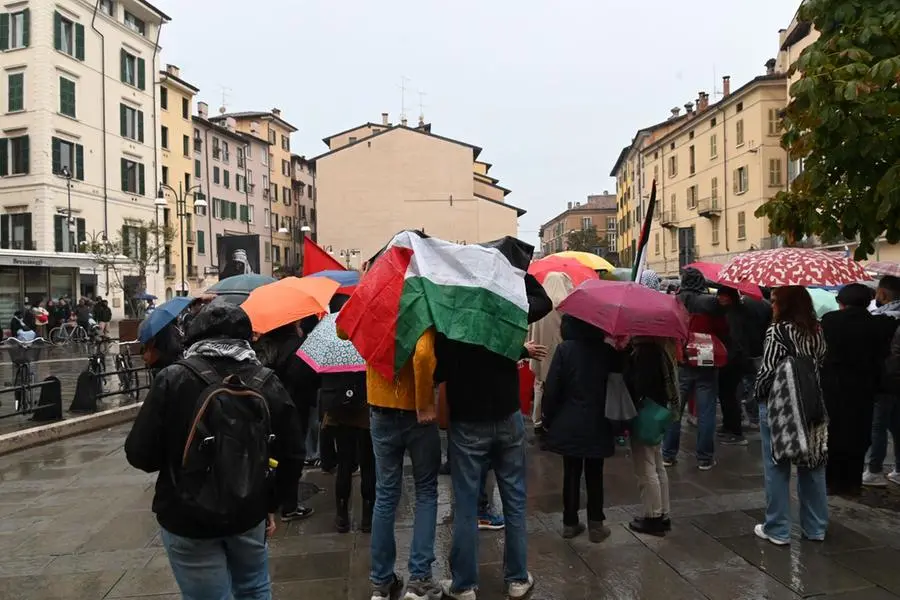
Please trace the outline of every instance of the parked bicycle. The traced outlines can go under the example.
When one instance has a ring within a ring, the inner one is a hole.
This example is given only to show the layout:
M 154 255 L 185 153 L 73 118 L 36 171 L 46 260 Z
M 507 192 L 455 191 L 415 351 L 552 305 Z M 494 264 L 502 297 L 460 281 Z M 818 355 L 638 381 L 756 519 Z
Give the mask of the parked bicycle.
M 50 342 L 57 345 L 63 345 L 71 343 L 86 343 L 88 340 L 88 333 L 85 328 L 73 322 L 67 322 L 51 330 L 49 334 Z
M 102 376 L 106 371 L 106 357 L 109 353 L 109 349 L 112 339 L 105 336 L 97 336 L 92 339 L 94 350 L 88 360 L 88 371 L 97 376 Z
M 37 337 L 30 341 L 24 341 L 11 337 L 0 343 L 0 348 L 7 350 L 14 365 L 14 377 L 12 387 L 17 388 L 15 392 L 15 412 L 25 412 L 33 410 L 36 406 L 34 387 L 36 380 L 36 370 L 31 364 L 39 360 L 41 352 L 48 344 L 43 338 Z
M 134 368 L 132 360 L 131 346 L 140 345 L 140 341 L 136 341 L 125 342 L 119 341 L 118 346 L 118 352 L 115 356 L 115 367 L 118 374 L 121 392 L 136 401 L 139 396 L 139 382 L 138 373 Z

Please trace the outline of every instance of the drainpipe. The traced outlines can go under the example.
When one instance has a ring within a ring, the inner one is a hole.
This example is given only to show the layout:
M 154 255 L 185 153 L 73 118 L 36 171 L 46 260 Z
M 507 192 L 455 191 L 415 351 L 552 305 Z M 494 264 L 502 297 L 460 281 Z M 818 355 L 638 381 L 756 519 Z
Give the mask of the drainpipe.
M 249 190 L 247 181 L 248 165 L 249 155 L 248 150 L 250 146 L 249 143 L 244 145 L 243 151 L 244 153 L 244 184 L 245 202 L 247 209 L 247 219 L 246 226 L 248 235 L 251 233 L 250 212 L 250 207 Z
M 101 62 L 101 103 L 103 108 L 101 112 L 102 144 L 103 166 L 103 206 L 104 226 L 103 228 L 104 240 L 108 240 L 108 193 L 107 138 L 106 109 L 106 87 L 105 36 L 96 28 L 96 20 L 99 9 L 99 0 L 98 0 L 95 5 L 91 23 L 91 27 L 99 37 L 101 41 L 101 54 L 104 58 Z
M 727 115 L 724 107 L 720 109 L 722 115 L 723 135 L 723 164 L 724 168 L 723 183 L 723 214 L 722 218 L 724 222 L 725 247 L 726 253 L 730 253 L 729 240 L 729 232 L 727 215 L 728 205 L 728 163 L 727 150 L 728 146 L 727 125 Z
M 204 129 L 204 137 L 202 153 L 204 159 L 206 175 L 206 189 L 209 190 L 209 200 L 207 208 L 207 212 L 209 225 L 209 237 L 207 250 L 211 267 L 213 264 L 213 258 L 215 258 L 215 266 L 218 268 L 217 242 L 215 245 L 216 257 L 212 257 L 213 243 L 216 238 L 212 231 L 213 223 L 213 215 L 212 215 L 214 203 L 212 195 L 212 190 L 210 178 L 210 167 L 209 130 L 208 124 Z
M 162 20 L 157 30 L 157 36 L 151 60 L 151 66 L 153 70 L 153 83 L 152 88 L 153 110 L 153 150 L 154 180 L 155 184 L 153 190 L 159 189 L 159 168 L 157 155 L 158 149 L 159 121 L 159 117 L 157 109 L 157 84 L 156 82 L 158 74 L 155 65 L 156 58 L 159 50 L 159 43 L 162 27 Z M 155 191 L 153 195 L 155 197 Z

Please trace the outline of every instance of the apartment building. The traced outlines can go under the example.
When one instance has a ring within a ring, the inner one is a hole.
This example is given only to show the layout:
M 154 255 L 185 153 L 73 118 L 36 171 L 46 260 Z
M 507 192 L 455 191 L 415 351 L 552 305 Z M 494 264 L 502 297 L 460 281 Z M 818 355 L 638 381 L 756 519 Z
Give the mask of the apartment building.
M 688 113 L 677 126 L 642 150 L 644 169 L 658 181 L 658 199 L 647 254 L 649 267 L 664 275 L 676 275 L 685 264 L 698 260 L 723 263 L 741 252 L 772 247 L 776 242 L 769 236 L 767 219 L 756 219 L 754 213 L 759 206 L 787 186 L 787 153 L 780 145 L 780 113 L 787 101 L 786 74 L 777 72 L 774 58 L 767 63 L 767 72 L 732 92 L 729 79 L 723 79 L 723 97 L 719 102 L 709 105 L 707 96 L 702 95 L 696 108 L 691 102 L 686 106 Z
M 208 118 L 211 122 L 221 125 L 228 118 L 234 119 L 237 130 L 267 140 L 269 147 L 267 155 L 267 187 L 261 192 L 269 201 L 269 230 L 270 242 L 263 257 L 264 262 L 273 273 L 292 272 L 296 269 L 296 261 L 299 254 L 295 246 L 293 229 L 294 225 L 293 174 L 290 135 L 298 129 L 282 118 L 281 109 L 274 108 L 269 112 L 247 112 L 227 113 Z
M 589 195 L 586 202 L 569 202 L 565 210 L 541 226 L 539 233 L 541 244 L 541 253 L 545 256 L 558 252 L 568 250 L 568 233 L 586 230 L 592 227 L 596 229 L 599 245 L 591 251 L 608 259 L 617 257 L 618 253 L 617 243 L 618 237 L 617 227 L 618 223 L 617 211 L 618 201 L 617 196 L 604 191 L 603 195 Z
M 96 294 L 108 296 L 115 317 L 120 319 L 131 305 L 123 301 L 145 286 L 150 293 L 161 290 L 161 279 L 149 272 L 146 283 L 131 269 L 122 265 L 124 290 L 117 287 L 84 251 L 91 240 L 138 237 L 139 225 L 154 220 L 154 198 L 158 182 L 158 130 L 155 77 L 158 67 L 158 41 L 161 28 L 170 18 L 145 0 L 30 0 L 5 4 L 0 10 L 0 54 L 3 125 L 0 135 L 0 317 L 5 318 L 28 297 L 32 303 L 63 295 Z M 129 246 L 139 252 L 139 242 Z
M 303 259 L 303 239 L 308 235 L 313 241 L 317 241 L 316 226 L 317 217 L 316 206 L 316 178 L 315 161 L 295 154 L 292 157 L 294 201 L 295 199 L 296 212 L 295 221 L 293 229 L 294 237 L 299 253 L 295 264 L 302 269 Z

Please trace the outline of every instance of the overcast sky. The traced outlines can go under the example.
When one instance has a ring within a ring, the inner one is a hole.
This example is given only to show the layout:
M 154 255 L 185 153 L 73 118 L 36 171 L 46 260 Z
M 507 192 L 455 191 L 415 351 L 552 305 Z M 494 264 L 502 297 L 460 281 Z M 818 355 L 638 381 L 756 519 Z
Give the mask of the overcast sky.
M 506 200 L 529 211 L 520 221 L 520 237 L 535 244 L 539 225 L 565 208 L 566 202 L 583 200 L 588 194 L 614 190 L 614 182 L 608 175 L 622 147 L 628 144 L 638 128 L 666 119 L 671 108 L 696 99 L 698 91 L 721 91 L 720 76 L 731 75 L 733 89 L 764 72 L 764 63 L 778 52 L 778 29 L 787 27 L 800 2 L 796 0 L 611 1 L 607 0 L 456 0 L 449 2 L 410 0 L 150 0 L 173 19 L 162 31 L 162 62 L 180 65 L 183 77 L 201 89 L 199 99 L 209 102 L 212 113 L 222 104 L 223 87 L 228 111 L 282 109 L 284 117 L 300 130 L 293 136 L 292 151 L 312 157 L 326 150 L 321 138 L 390 112 L 392 122 L 399 121 L 402 77 L 407 77 L 406 110 L 410 122 L 417 120 L 421 90 L 425 116 L 435 132 L 483 147 L 481 159 L 493 163 L 492 175 L 513 191 Z

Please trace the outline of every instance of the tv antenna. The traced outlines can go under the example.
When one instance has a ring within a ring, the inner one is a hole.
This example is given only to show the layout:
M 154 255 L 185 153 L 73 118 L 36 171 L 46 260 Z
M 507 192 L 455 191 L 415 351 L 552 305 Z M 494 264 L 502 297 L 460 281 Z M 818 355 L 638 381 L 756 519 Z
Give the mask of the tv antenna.
M 714 100 L 717 97 L 721 97 L 724 92 L 717 87 L 720 83 L 718 79 L 715 64 L 713 67 L 713 75 L 712 96 Z
M 221 92 L 221 96 L 222 100 L 221 105 L 219 109 L 220 114 L 225 114 L 227 111 L 227 101 L 228 95 L 232 90 L 231 88 L 224 86 L 220 86 Z
M 418 91 L 419 99 L 419 120 L 420 124 L 424 124 L 424 107 L 426 106 L 424 103 L 424 97 L 428 94 L 425 92 L 420 90 Z
M 406 113 L 405 96 L 407 88 L 407 85 L 411 80 L 405 76 L 401 76 L 401 82 L 400 86 L 401 92 L 401 109 L 400 118 L 401 124 L 404 124 L 407 119 L 406 117 Z

